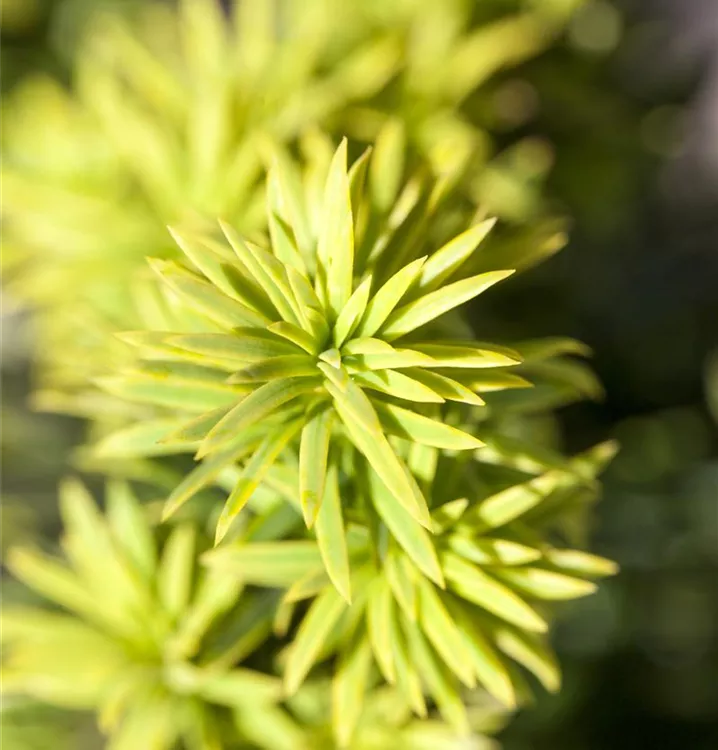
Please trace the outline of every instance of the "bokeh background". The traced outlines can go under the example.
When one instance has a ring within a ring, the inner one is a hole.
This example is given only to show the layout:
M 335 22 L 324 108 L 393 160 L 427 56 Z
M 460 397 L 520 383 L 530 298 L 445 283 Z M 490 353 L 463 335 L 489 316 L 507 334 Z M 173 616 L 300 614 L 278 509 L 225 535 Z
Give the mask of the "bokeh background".
M 621 563 L 621 575 L 603 584 L 599 594 L 569 606 L 553 637 L 565 672 L 564 690 L 557 697 L 541 694 L 534 706 L 523 709 L 501 736 L 506 750 L 712 750 L 718 747 L 718 1 L 712 0 L 593 0 L 586 3 L 553 49 L 492 82 L 496 114 L 511 131 L 531 138 L 551 165 L 544 190 L 572 219 L 570 245 L 553 259 L 522 276 L 493 301 L 474 308 L 475 322 L 485 331 L 507 336 L 570 335 L 589 343 L 606 394 L 602 402 L 569 406 L 558 415 L 566 448 L 575 452 L 608 437 L 618 438 L 623 449 L 605 477 L 605 494 L 596 511 L 592 549 Z M 2 310 L 3 462 L 2 548 L 37 535 L 51 538 L 59 531 L 54 489 L 81 434 L 81 424 L 68 418 L 34 413 L 25 405 L 31 383 L 32 322 L 5 297 Z M 129 7 L 141 0 L 2 0 L 1 81 L 4 95 L 30 74 L 45 71 L 64 79 L 76 41 L 92 12 L 105 3 Z M 82 722 L 57 723 L 53 714 L 53 745 L 87 750 L 98 742 Z M 39 717 L 18 715 L 18 732 L 5 728 L 6 750 L 47 747 L 47 736 L 32 737 Z

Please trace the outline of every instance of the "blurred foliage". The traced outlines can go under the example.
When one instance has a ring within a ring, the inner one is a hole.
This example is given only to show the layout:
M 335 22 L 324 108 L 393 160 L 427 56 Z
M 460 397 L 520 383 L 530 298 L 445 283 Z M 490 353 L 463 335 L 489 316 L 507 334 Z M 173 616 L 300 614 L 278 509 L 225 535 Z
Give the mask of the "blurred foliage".
M 120 14 L 106 15 L 82 2 L 61 4 L 47 16 L 50 29 L 76 53 L 68 68 L 71 90 L 44 76 L 31 77 L 14 87 L 4 104 L 3 153 L 3 260 L 8 288 L 20 299 L 41 308 L 37 352 L 42 380 L 72 390 L 77 357 L 103 356 L 106 332 L 129 327 L 133 317 L 127 284 L 148 255 L 173 256 L 166 223 L 200 223 L 219 214 L 250 233 L 264 226 L 261 171 L 267 159 L 266 136 L 292 142 L 317 124 L 358 141 L 373 142 L 389 118 L 401 124 L 392 137 L 408 144 L 410 165 L 423 164 L 440 176 L 461 181 L 469 201 L 512 222 L 536 221 L 529 229 L 505 229 L 511 242 L 560 244 L 561 223 L 547 217 L 540 189 L 551 162 L 550 149 L 540 139 L 509 136 L 523 118 L 514 111 L 513 124 L 492 122 L 493 100 L 482 92 L 495 76 L 550 47 L 578 2 L 563 0 L 526 4 L 497 0 L 476 5 L 466 0 L 451 0 L 440 5 L 422 0 L 357 4 L 334 0 L 232 3 L 228 25 L 215 2 L 184 1 L 176 13 L 169 4 L 119 3 Z M 499 152 L 489 132 L 498 126 L 508 144 Z M 521 86 L 508 109 L 525 109 Z M 314 142 L 309 137 L 299 145 L 311 151 Z

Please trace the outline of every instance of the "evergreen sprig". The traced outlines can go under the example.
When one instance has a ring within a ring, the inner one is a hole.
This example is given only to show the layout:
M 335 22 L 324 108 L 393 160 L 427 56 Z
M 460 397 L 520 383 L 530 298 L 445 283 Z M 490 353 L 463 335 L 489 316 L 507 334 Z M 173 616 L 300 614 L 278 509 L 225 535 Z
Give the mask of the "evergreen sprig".
M 119 395 L 163 405 L 169 398 L 200 414 L 162 440 L 198 443 L 197 458 L 207 459 L 169 497 L 166 514 L 172 513 L 212 476 L 241 457 L 249 458 L 219 521 L 216 541 L 220 541 L 271 465 L 291 441 L 299 435 L 299 495 L 307 525 L 312 525 L 322 509 L 334 420 L 388 488 L 386 503 L 403 508 L 418 523 L 429 526 L 429 511 L 417 485 L 388 442 L 384 432 L 435 447 L 466 451 L 482 444 L 471 435 L 422 413 L 421 407 L 453 401 L 479 405 L 484 402 L 469 388 L 484 369 L 516 365 L 520 359 L 509 349 L 470 341 L 406 341 L 406 336 L 481 293 L 512 271 L 493 271 L 454 280 L 491 225 L 480 222 L 427 257 L 415 258 L 421 244 L 405 242 L 421 224 L 408 216 L 396 231 L 374 238 L 358 236 L 353 215 L 370 216 L 370 205 L 361 188 L 368 161 L 364 156 L 348 171 L 345 141 L 333 156 L 324 189 L 313 203 L 311 194 L 290 193 L 290 176 L 277 168 L 269 182 L 277 188 L 269 197 L 270 246 L 265 249 L 250 242 L 225 223 L 222 229 L 231 249 L 205 239 L 175 233 L 195 273 L 171 261 L 151 263 L 169 290 L 221 332 L 169 334 L 149 332 L 124 337 L 167 359 L 140 372 L 103 379 L 104 387 Z M 309 216 L 317 217 L 318 234 L 298 243 Z M 329 490 L 329 503 L 318 523 L 338 523 L 327 517 L 336 492 Z
M 8 608 L 2 614 L 3 691 L 49 704 L 95 710 L 114 750 L 242 747 L 272 750 L 370 750 L 496 747 L 486 735 L 531 694 L 520 669 L 528 670 L 549 690 L 558 690 L 561 673 L 546 636 L 560 602 L 593 593 L 596 579 L 616 572 L 612 562 L 582 551 L 600 473 L 616 450 L 610 441 L 569 459 L 548 446 L 545 417 L 553 408 L 602 393 L 579 342 L 561 338 L 506 343 L 477 341 L 460 308 L 499 282 L 556 251 L 565 240 L 559 224 L 546 218 L 509 233 L 486 210 L 524 219 L 531 213 L 518 198 L 504 211 L 489 193 L 500 166 L 486 164 L 485 132 L 470 115 L 477 90 L 493 73 L 537 53 L 551 40 L 570 2 L 487 22 L 468 0 L 346 3 L 342 0 L 241 0 L 225 16 L 215 0 L 181 0 L 178 13 L 158 5 L 128 25 L 112 22 L 96 28 L 78 64 L 76 100 L 46 82 L 12 112 L 3 177 L 14 290 L 39 305 L 45 405 L 90 417 L 93 433 L 82 464 L 126 480 L 109 482 L 104 517 L 81 484 L 70 480 L 61 490 L 65 563 L 31 549 L 14 549 L 8 560 L 13 574 L 60 609 Z M 128 481 L 162 504 L 161 520 L 153 524 Z

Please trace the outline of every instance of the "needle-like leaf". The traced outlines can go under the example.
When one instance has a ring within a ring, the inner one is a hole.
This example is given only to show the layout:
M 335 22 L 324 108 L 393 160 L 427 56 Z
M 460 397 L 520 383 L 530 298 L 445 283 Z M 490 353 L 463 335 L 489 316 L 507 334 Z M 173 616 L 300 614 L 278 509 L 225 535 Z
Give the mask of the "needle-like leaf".
M 305 522 L 309 529 L 313 524 L 323 501 L 329 447 L 333 417 L 332 411 L 324 410 L 314 413 L 302 430 L 299 455 L 299 485 L 300 501 Z
M 431 584 L 425 580 L 419 580 L 419 620 L 428 639 L 442 659 L 467 687 L 472 688 L 476 685 L 475 675 L 471 663 L 471 657 L 462 639 L 461 634 L 439 595 Z
M 391 641 L 392 618 L 394 617 L 394 607 L 391 588 L 383 576 L 374 581 L 367 601 L 367 622 L 369 638 L 375 658 L 384 678 L 390 683 L 394 683 L 396 679 L 396 673 Z
M 215 545 L 220 543 L 229 530 L 234 520 L 243 508 L 263 479 L 266 473 L 290 440 L 297 434 L 301 427 L 301 421 L 293 421 L 279 431 L 270 433 L 255 452 L 244 468 L 224 506 L 216 527 Z
M 354 264 L 354 235 L 350 188 L 347 170 L 347 140 L 343 139 L 331 162 L 324 195 L 324 217 L 318 240 L 317 257 L 319 269 L 319 282 L 323 287 L 329 309 L 336 320 L 351 296 Z
M 295 693 L 317 660 L 321 651 L 343 612 L 347 607 L 346 603 L 333 587 L 328 587 L 312 604 L 304 619 L 291 646 L 284 673 L 284 680 L 287 693 L 291 695 Z
M 259 387 L 237 405 L 210 431 L 200 447 L 199 457 L 206 455 L 214 450 L 243 429 L 262 420 L 293 399 L 314 389 L 317 385 L 313 381 L 305 378 L 290 378 L 281 380 L 273 380 Z
M 547 628 L 546 622 L 527 604 L 510 589 L 476 567 L 450 553 L 445 553 L 442 559 L 444 572 L 451 589 L 466 599 L 475 603 L 506 621 L 533 632 L 545 632 Z
M 367 638 L 361 638 L 358 643 L 349 645 L 339 661 L 337 672 L 332 684 L 332 722 L 338 748 L 348 748 L 362 712 L 369 679 L 371 663 L 371 650 Z
M 380 329 L 412 284 L 418 277 L 427 257 L 422 257 L 410 263 L 389 278 L 370 300 L 356 333 L 357 337 L 371 337 Z
M 430 519 L 426 503 L 418 487 L 406 468 L 396 455 L 381 431 L 379 420 L 369 400 L 359 387 L 349 381 L 345 393 L 328 381 L 326 386 L 334 399 L 335 407 L 351 440 L 365 456 L 374 470 L 396 500 L 422 525 L 429 527 Z
M 399 338 L 455 308 L 474 298 L 490 287 L 511 275 L 514 271 L 494 271 L 455 282 L 425 295 L 393 312 L 386 321 L 381 330 L 382 338 L 389 341 Z
M 535 598 L 553 601 L 558 601 L 586 596 L 595 592 L 597 586 L 592 582 L 536 567 L 525 567 L 509 568 L 503 569 L 497 573 L 500 578 L 512 586 Z
M 196 533 L 194 527 L 190 525 L 182 525 L 174 529 L 167 542 L 160 563 L 158 578 L 158 587 L 160 598 L 167 611 L 172 617 L 177 618 L 182 614 L 189 604 L 193 581 L 193 575 L 195 556 Z
M 387 403 L 383 403 L 376 401 L 375 406 L 383 427 L 389 433 L 420 444 L 451 450 L 469 450 L 481 447 L 483 443 L 467 433 L 444 423 L 421 415 L 413 411 Z
M 337 468 L 333 463 L 328 469 L 326 476 L 326 484 L 323 498 L 316 517 L 315 529 L 317 541 L 327 573 L 332 582 L 342 596 L 347 602 L 351 604 L 350 566 L 341 503 Z
M 488 219 L 472 227 L 453 239 L 433 254 L 424 266 L 417 284 L 417 290 L 422 293 L 431 292 L 438 288 L 462 266 L 488 234 L 496 223 L 496 219 Z
M 380 516 L 391 532 L 394 537 L 414 563 L 421 571 L 439 586 L 444 587 L 444 578 L 430 534 L 416 522 L 411 522 L 405 510 L 385 487 L 372 476 L 372 498 L 375 507 Z

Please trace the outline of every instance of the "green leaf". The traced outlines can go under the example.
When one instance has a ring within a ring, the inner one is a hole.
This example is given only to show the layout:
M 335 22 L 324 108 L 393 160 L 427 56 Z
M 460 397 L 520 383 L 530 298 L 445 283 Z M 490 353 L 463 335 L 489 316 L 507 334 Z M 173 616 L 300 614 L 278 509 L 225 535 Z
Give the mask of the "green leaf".
M 591 349 L 585 344 L 572 338 L 547 337 L 540 339 L 516 343 L 511 346 L 521 355 L 523 362 L 530 363 L 563 355 L 591 356 Z
M 381 431 L 379 420 L 370 401 L 357 385 L 348 380 L 347 391 L 343 392 L 327 380 L 325 386 L 334 399 L 335 407 L 351 440 L 364 455 L 391 494 L 412 517 L 424 526 L 429 527 L 430 519 L 426 503 L 416 483 L 404 465 L 396 455 Z
M 393 595 L 407 618 L 413 621 L 417 618 L 418 614 L 416 584 L 417 575 L 414 568 L 404 554 L 395 551 L 388 554 L 384 561 L 386 573 L 386 578 L 391 588 Z
M 404 629 L 406 633 L 412 659 L 444 719 L 453 726 L 457 733 L 463 736 L 468 735 L 470 730 L 465 706 L 460 696 L 456 683 L 437 661 L 436 657 L 419 629 L 414 623 L 404 621 Z
M 321 506 L 324 494 L 327 460 L 332 429 L 333 413 L 328 410 L 316 412 L 303 428 L 301 437 L 299 455 L 299 482 L 300 500 L 305 522 L 308 528 L 312 527 Z
M 521 565 L 541 558 L 541 551 L 506 539 L 483 538 L 473 539 L 458 534 L 449 537 L 449 545 L 452 550 L 469 561 L 482 565 Z
M 112 602 L 104 602 L 110 611 L 120 617 L 130 608 L 146 601 L 145 591 L 137 586 L 139 582 L 126 560 L 117 551 L 106 522 L 89 492 L 78 480 L 64 479 L 60 486 L 60 509 L 65 529 L 63 545 L 75 569 L 88 584 L 100 600 L 109 589 L 113 591 Z
M 470 655 L 465 647 L 461 634 L 444 604 L 432 585 L 424 579 L 419 578 L 419 620 L 424 632 L 434 648 L 448 666 L 467 687 L 472 688 L 476 686 L 475 676 L 472 668 Z
M 354 338 L 346 343 L 342 348 L 342 354 L 352 356 L 392 354 L 397 351 L 393 346 L 379 339 L 368 337 L 362 338 Z
M 427 258 L 423 257 L 408 264 L 386 281 L 369 302 L 361 322 L 356 332 L 356 337 L 372 337 L 382 326 L 419 275 Z
M 272 631 L 276 637 L 281 638 L 285 637 L 289 630 L 296 607 L 296 602 L 283 598 L 278 605 L 274 615 L 272 626 Z
M 462 516 L 469 505 L 468 499 L 464 498 L 457 498 L 457 499 L 447 502 L 432 511 L 433 533 L 440 534 L 453 527 Z
M 338 473 L 336 467 L 333 463 L 327 471 L 325 492 L 317 515 L 315 528 L 317 543 L 328 574 L 332 582 L 342 596 L 347 602 L 351 604 L 350 566 L 339 490 Z
M 285 541 L 278 542 L 261 542 L 246 544 L 239 541 L 219 547 L 203 555 L 203 562 L 210 566 L 236 573 L 246 583 L 259 586 L 278 587 L 287 587 L 309 573 L 322 568 L 323 562 L 317 544 L 312 541 Z
M 175 528 L 170 535 L 165 545 L 159 567 L 158 574 L 158 591 L 160 599 L 167 613 L 176 619 L 186 610 L 189 605 L 193 586 L 193 579 L 195 563 L 195 555 L 196 535 L 194 527 L 190 524 L 184 524 Z
M 364 197 L 367 170 L 373 147 L 369 146 L 364 151 L 360 157 L 354 162 L 349 170 L 348 176 L 350 187 L 352 211 L 353 216 L 357 216 Z
M 168 227 L 169 232 L 174 240 L 193 265 L 202 272 L 207 279 L 226 295 L 235 299 L 247 307 L 257 309 L 252 303 L 238 295 L 233 285 L 228 278 L 226 262 L 231 258 L 231 253 L 224 253 L 221 246 L 208 238 L 201 237 L 172 227 Z
M 603 471 L 616 455 L 619 449 L 619 444 L 615 441 L 610 440 L 599 444 L 580 454 L 572 458 L 569 463 L 571 470 L 577 474 L 584 481 L 590 482 Z
M 304 354 L 293 354 L 266 359 L 244 368 L 235 373 L 228 378 L 228 383 L 258 383 L 281 379 L 317 376 L 318 372 L 313 359 Z
M 547 562 L 561 569 L 562 572 L 572 573 L 581 576 L 600 577 L 613 575 L 618 572 L 618 564 L 610 560 L 578 550 L 560 549 L 551 549 L 543 552 Z
M 496 219 L 488 219 L 470 228 L 450 241 L 433 254 L 429 258 L 422 270 L 417 286 L 418 291 L 424 293 L 436 290 L 462 266 L 488 234 L 496 223 Z
M 174 663 L 167 668 L 166 674 L 171 686 L 181 693 L 189 693 L 200 697 L 210 703 L 231 707 L 246 705 L 248 703 L 273 703 L 280 698 L 282 690 L 281 682 L 277 678 L 248 669 L 240 668 L 225 671 L 206 667 L 201 667 L 186 663 Z
M 347 172 L 347 140 L 343 139 L 332 160 L 325 188 L 323 220 L 320 230 L 317 248 L 318 270 L 318 279 L 325 292 L 327 302 L 333 318 L 337 318 L 351 296 L 354 261 L 354 234 L 349 180 Z
M 554 218 L 535 220 L 525 226 L 518 232 L 507 233 L 494 239 L 490 246 L 472 258 L 471 267 L 474 272 L 499 268 L 512 268 L 523 271 L 550 257 L 566 246 L 568 239 L 567 231 L 568 223 L 565 218 L 558 219 Z
M 405 699 L 415 713 L 425 719 L 427 715 L 427 709 L 424 698 L 421 682 L 415 668 L 415 660 L 409 657 L 407 645 L 407 640 L 400 627 L 398 612 L 391 619 L 391 626 L 390 635 L 393 660 L 396 668 L 397 684 Z
M 214 713 L 211 707 L 200 702 L 189 703 L 185 718 L 183 737 L 187 750 L 223 750 L 221 735 L 221 730 L 214 720 Z
M 294 267 L 300 274 L 306 274 L 306 267 L 301 254 L 298 249 L 295 237 L 291 228 L 281 216 L 274 212 L 270 202 L 268 202 L 268 214 L 267 219 L 272 248 L 275 254 L 284 265 Z M 276 188 L 276 183 L 271 172 L 268 177 L 268 192 L 270 196 Z
M 262 430 L 256 428 L 242 432 L 223 450 L 216 453 L 211 458 L 205 459 L 188 474 L 184 478 L 175 488 L 167 499 L 163 509 L 163 520 L 167 519 L 198 492 L 205 487 L 214 482 L 223 470 L 232 465 L 243 456 L 251 452 L 261 441 Z
M 148 360 L 157 359 L 187 361 L 197 361 L 196 357 L 178 350 L 169 344 L 169 339 L 175 334 L 171 331 L 153 330 L 142 330 L 138 331 L 122 331 L 114 334 L 115 338 L 138 350 L 136 353 L 139 358 Z M 154 325 L 153 321 L 149 321 L 148 325 Z
M 167 656 L 173 658 L 187 658 L 196 655 L 203 645 L 203 638 L 212 627 L 229 611 L 234 609 L 235 613 L 244 611 L 255 602 L 249 598 L 238 605 L 238 601 L 244 585 L 240 579 L 230 572 L 214 568 L 201 571 L 192 604 L 182 619 L 177 630 L 170 640 Z M 216 657 L 209 651 L 203 651 L 203 659 L 213 664 L 231 664 L 237 661 L 243 645 L 241 635 L 237 633 L 229 652 L 229 660 L 226 652 L 220 657 Z M 269 630 L 269 617 L 265 615 L 266 635 Z M 223 642 L 219 639 L 213 639 L 214 644 Z M 236 658 L 230 658 L 233 652 Z
M 261 286 L 254 281 L 252 275 L 235 255 L 234 253 L 229 261 L 221 263 L 221 269 L 233 292 L 232 296 L 240 301 L 249 308 L 257 311 L 270 320 L 278 320 L 279 314 L 274 305 Z
M 443 565 L 444 573 L 451 588 L 461 597 L 478 605 L 506 621 L 533 632 L 545 632 L 547 628 L 546 622 L 527 604 L 511 590 L 478 568 L 466 562 L 457 556 L 448 552 L 443 555 Z
M 367 370 L 398 369 L 413 367 L 429 367 L 435 364 L 427 355 L 407 349 L 393 349 L 379 353 L 355 355 L 344 360 L 348 370 L 361 372 Z M 372 341 L 372 339 L 363 339 L 360 341 Z
M 549 648 L 536 637 L 522 631 L 500 626 L 494 630 L 494 638 L 497 645 L 504 653 L 533 673 L 549 692 L 558 692 L 561 684 L 561 675 L 559 666 L 555 657 Z
M 215 538 L 215 545 L 219 544 L 229 530 L 233 522 L 262 481 L 267 472 L 292 438 L 296 435 L 303 424 L 299 421 L 291 422 L 281 430 L 270 432 L 245 466 L 232 492 L 227 500 L 217 523 Z
M 284 680 L 287 694 L 291 695 L 296 692 L 317 660 L 323 648 L 347 606 L 345 602 L 333 587 L 329 587 L 313 602 L 304 618 L 290 647 L 284 674 Z
M 299 170 L 285 149 L 276 143 L 267 141 L 271 151 L 272 172 L 275 177 L 281 205 L 279 213 L 293 229 L 300 249 L 308 247 L 311 242 L 310 230 L 307 213 L 307 208 Z
M 229 405 L 243 397 L 246 391 L 245 387 L 228 385 L 211 380 L 192 379 L 173 376 L 169 369 L 164 376 L 147 372 L 136 372 L 123 375 L 102 377 L 96 380 L 97 384 L 106 391 L 127 401 L 147 403 L 190 412 L 202 412 Z
M 272 324 L 268 328 L 269 331 L 291 342 L 313 356 L 317 355 L 319 350 L 318 343 L 305 331 L 291 323 L 285 321 Z
M 396 339 L 427 323 L 472 299 L 490 287 L 511 275 L 514 271 L 494 271 L 458 281 L 427 294 L 414 301 L 409 303 L 393 312 L 386 321 L 381 330 L 382 338 L 389 341 Z
M 432 213 L 430 180 L 424 175 L 418 175 L 406 184 L 387 220 L 388 230 L 373 247 L 369 256 L 369 262 L 374 264 L 374 274 L 376 278 L 385 279 L 405 265 L 408 258 L 415 257 L 419 248 L 424 244 L 429 233 L 428 226 Z
M 9 552 L 7 561 L 10 571 L 20 580 L 28 586 L 53 601 L 68 609 L 105 624 L 105 614 L 100 611 L 99 604 L 96 599 L 71 570 L 50 557 L 30 549 L 16 548 Z
M 359 323 L 366 309 L 372 282 L 371 274 L 359 285 L 341 310 L 333 329 L 333 340 L 336 347 L 340 348 L 347 338 L 352 335 L 356 327 Z
M 286 592 L 282 600 L 283 603 L 294 603 L 317 596 L 326 586 L 332 584 L 325 567 L 320 567 L 315 570 L 309 572 L 303 577 L 294 583 Z
M 242 264 L 247 268 L 273 305 L 283 320 L 293 324 L 299 323 L 291 303 L 293 296 L 282 263 L 270 253 L 243 239 L 233 227 L 220 220 L 220 225 L 225 236 Z
M 418 381 L 400 372 L 392 370 L 382 370 L 356 373 L 353 377 L 357 384 L 397 398 L 422 403 L 443 403 L 444 399 Z
M 246 325 L 260 327 L 265 326 L 271 321 L 263 315 L 243 305 L 224 294 L 215 287 L 170 261 L 164 261 L 157 259 L 149 259 L 150 265 L 167 285 L 195 310 L 226 329 Z
M 307 277 L 292 267 L 287 267 L 287 272 L 289 283 L 295 297 L 301 308 L 310 308 L 318 312 L 322 312 L 322 305 L 315 291 L 312 287 Z
M 371 650 L 367 640 L 365 636 L 357 642 L 347 646 L 338 663 L 337 670 L 332 682 L 332 724 L 338 748 L 348 747 L 362 713 L 368 684 L 371 664 Z
M 448 368 L 442 375 L 460 379 L 462 383 L 473 391 L 484 393 L 514 389 L 526 389 L 533 388 L 533 384 L 524 378 L 514 373 L 493 369 L 474 371 L 467 373 L 462 377 L 462 371 L 457 372 Z
M 510 366 L 520 364 L 520 360 L 517 354 L 508 349 L 488 344 L 468 342 L 460 344 L 437 344 L 420 342 L 411 344 L 411 349 L 425 354 L 432 358 L 434 362 L 423 367 L 482 368 Z
M 464 385 L 457 381 L 443 375 L 433 372 L 416 368 L 411 371 L 413 378 L 432 390 L 444 399 L 470 404 L 476 406 L 481 406 L 485 404 L 485 401 Z
M 425 445 L 450 450 L 469 450 L 481 447 L 483 443 L 469 434 L 444 423 L 388 403 L 383 403 L 376 401 L 375 407 L 383 428 L 390 434 Z
M 593 582 L 534 567 L 522 567 L 518 568 L 508 568 L 497 571 L 497 575 L 512 586 L 535 598 L 552 601 L 574 599 L 594 593 L 597 587 Z
M 323 351 L 318 358 L 336 370 L 342 370 L 342 360 L 341 355 L 338 349 L 334 348 Z
M 469 511 L 471 521 L 488 530 L 502 526 L 519 517 L 551 495 L 556 490 L 576 483 L 576 478 L 566 471 L 562 470 L 552 470 L 526 482 L 512 486 L 483 500 Z
M 317 384 L 312 380 L 305 378 L 287 378 L 287 379 L 271 381 L 261 386 L 249 395 L 223 417 L 207 435 L 202 444 L 198 453 L 198 458 L 206 455 L 225 443 L 230 438 L 249 426 L 258 423 L 292 400 L 315 389 Z
M 428 532 L 417 523 L 410 520 L 407 516 L 407 511 L 379 481 L 377 476 L 373 473 L 369 475 L 372 490 L 371 499 L 378 513 L 395 539 L 418 568 L 433 581 L 443 588 L 445 584 L 441 569 L 431 537 Z
M 172 447 L 176 445 L 181 446 L 186 443 L 194 445 L 206 436 L 206 435 L 229 410 L 229 407 L 223 407 L 203 414 L 188 421 L 184 421 L 178 429 L 161 439 L 161 443 Z
M 454 616 L 464 643 L 468 650 L 471 664 L 478 679 L 488 692 L 508 708 L 515 708 L 517 701 L 511 677 L 506 666 L 500 656 L 485 635 L 481 632 L 476 618 L 468 615 L 465 608 L 456 602 L 450 601 L 450 610 Z
M 200 334 L 173 336 L 167 340 L 173 346 L 202 355 L 217 356 L 229 362 L 235 362 L 237 368 L 247 364 L 261 361 L 271 357 L 291 355 L 299 352 L 298 348 L 284 338 L 273 334 L 265 329 L 238 327 L 233 329 L 232 334 Z
M 141 573 L 146 580 L 152 580 L 157 566 L 157 554 L 153 535 L 146 516 L 127 483 L 114 480 L 107 484 L 107 518 L 116 544 L 124 549 L 126 555 L 137 571 Z
M 375 658 L 383 676 L 390 684 L 394 684 L 396 680 L 396 674 L 391 639 L 392 618 L 394 617 L 394 606 L 392 598 L 392 591 L 385 577 L 379 577 L 373 583 L 367 602 L 367 626 L 369 638 Z
M 93 448 L 94 453 L 100 457 L 123 458 L 131 458 L 143 456 L 155 456 L 184 451 L 192 452 L 196 447 L 197 441 L 175 442 L 171 445 L 159 442 L 180 428 L 186 420 L 171 418 L 145 421 L 113 432 L 101 439 Z
M 503 466 L 531 474 L 539 474 L 549 469 L 562 468 L 565 462 L 562 456 L 554 450 L 543 445 L 510 436 L 493 434 L 486 437 L 486 444 L 479 452 L 477 456 L 480 462 Z
M 262 705 L 237 708 L 234 712 L 234 720 L 241 737 L 251 742 L 251 746 L 267 750 L 301 750 L 305 735 L 304 730 L 297 725 L 287 712 L 280 707 L 269 705 Z M 200 750 L 211 750 L 203 746 Z M 217 750 L 225 750 L 223 745 Z M 241 8 L 247 3 L 243 0 Z
M 119 728 L 113 732 L 112 738 L 108 745 L 108 750 L 131 750 L 141 746 L 159 748 L 166 750 L 174 745 L 180 730 L 172 704 L 169 699 L 157 694 L 150 696 L 140 694 L 140 698 L 132 702 L 130 707 L 123 717 Z
M 403 174 L 406 148 L 406 135 L 403 123 L 399 118 L 389 118 L 377 135 L 375 149 L 370 167 L 371 191 L 373 203 L 380 214 L 388 213 L 394 202 L 400 186 Z

